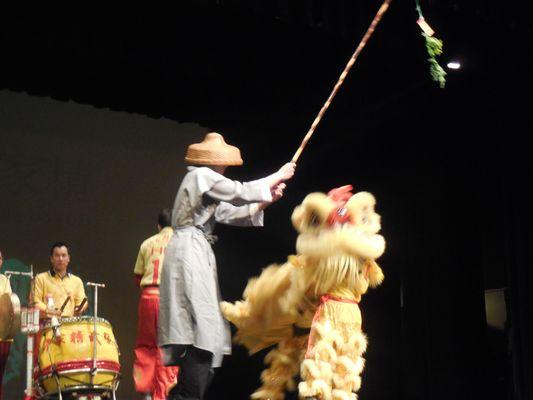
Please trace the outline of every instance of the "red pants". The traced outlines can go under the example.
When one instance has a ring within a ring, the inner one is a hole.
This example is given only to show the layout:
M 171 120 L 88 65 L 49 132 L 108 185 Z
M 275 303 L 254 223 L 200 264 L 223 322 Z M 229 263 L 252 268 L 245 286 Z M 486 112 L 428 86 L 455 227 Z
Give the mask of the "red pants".
M 160 350 L 157 345 L 157 327 L 159 307 L 159 289 L 156 287 L 148 287 L 143 289 L 138 308 L 138 333 L 135 348 L 135 358 L 133 372 L 136 391 L 142 393 L 151 393 L 153 400 L 163 400 L 167 398 L 167 391 L 170 386 L 176 383 L 178 371 L 178 367 L 165 367 L 162 363 Z
M 9 354 L 11 342 L 5 341 L 0 341 L 0 400 L 2 399 L 3 375 L 7 362 Z

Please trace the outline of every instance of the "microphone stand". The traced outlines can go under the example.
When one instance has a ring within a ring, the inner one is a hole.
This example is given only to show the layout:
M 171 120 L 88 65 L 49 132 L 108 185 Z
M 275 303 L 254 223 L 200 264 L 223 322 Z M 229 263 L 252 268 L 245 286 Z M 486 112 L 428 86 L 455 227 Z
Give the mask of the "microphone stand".
M 94 383 L 94 377 L 97 373 L 97 358 L 96 360 L 97 354 L 97 321 L 98 299 L 98 287 L 105 288 L 105 284 L 99 283 L 87 282 L 87 286 L 91 286 L 94 287 L 94 318 L 93 333 L 94 337 L 93 344 L 93 365 L 91 371 L 91 385 L 95 384 Z

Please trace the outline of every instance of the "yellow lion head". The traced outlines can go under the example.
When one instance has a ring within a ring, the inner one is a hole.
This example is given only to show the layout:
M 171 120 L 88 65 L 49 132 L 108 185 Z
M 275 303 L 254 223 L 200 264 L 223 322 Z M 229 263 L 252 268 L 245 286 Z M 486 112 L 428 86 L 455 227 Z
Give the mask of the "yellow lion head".
M 315 266 L 313 277 L 316 294 L 326 293 L 336 286 L 343 285 L 359 294 L 364 294 L 369 286 L 374 287 L 382 282 L 384 275 L 375 260 L 381 256 L 385 249 L 385 240 L 379 233 L 381 228 L 380 217 L 375 211 L 375 197 L 367 192 L 350 193 L 353 188 L 349 185 L 330 191 L 327 195 L 323 193 L 310 193 L 304 200 L 301 205 L 297 206 L 292 215 L 292 222 L 299 234 L 296 245 L 297 253 L 305 258 L 307 264 Z

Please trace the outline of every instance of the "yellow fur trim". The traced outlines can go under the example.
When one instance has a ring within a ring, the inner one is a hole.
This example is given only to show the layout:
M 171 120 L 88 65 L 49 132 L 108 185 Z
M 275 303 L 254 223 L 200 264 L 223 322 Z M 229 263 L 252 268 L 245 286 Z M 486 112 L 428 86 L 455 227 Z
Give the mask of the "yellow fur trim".
M 343 391 L 336 389 L 332 391 L 332 394 L 333 400 L 351 400 L 351 393 L 347 393 Z
M 334 345 L 337 350 L 338 353 L 342 353 L 342 349 L 344 348 L 345 342 L 345 341 L 342 335 L 336 331 L 335 330 L 332 340 Z
M 337 360 L 337 355 L 332 345 L 321 339 L 316 345 L 313 350 L 314 350 L 314 356 L 315 360 L 319 360 L 330 361 L 335 363 Z
M 362 332 L 357 332 L 350 337 L 348 343 L 345 344 L 342 349 L 342 353 L 349 355 L 351 354 L 360 355 L 365 353 L 367 349 L 367 342 L 366 337 Z
M 224 316 L 231 322 L 238 326 L 240 325 L 242 320 L 248 317 L 248 311 L 246 306 L 243 301 L 239 301 L 234 304 L 226 302 L 221 302 L 220 304 L 221 310 Z
M 255 392 L 250 396 L 250 397 L 255 400 L 283 400 L 285 397 L 284 393 L 276 392 L 269 390 L 259 390 Z
M 332 379 L 333 373 L 333 369 L 330 363 L 323 361 L 318 362 L 318 367 L 320 371 L 320 377 L 327 382 L 328 382 Z
M 342 356 L 338 358 L 337 362 L 337 366 L 340 367 L 342 371 L 350 372 L 354 370 L 355 370 L 355 364 L 349 357 L 345 356 Z
M 321 396 L 323 400 L 330 400 L 332 399 L 331 394 L 331 390 L 332 390 L 331 386 L 324 381 L 319 379 L 312 382 L 312 390 L 314 393 L 313 395 L 317 396 Z
M 304 360 L 301 366 L 301 374 L 303 379 L 308 379 L 309 376 L 315 379 L 319 378 L 321 374 L 320 375 L 320 370 L 315 361 L 310 359 L 305 359 L 307 360 Z
M 385 249 L 385 239 L 379 234 L 370 234 L 359 228 L 349 225 L 345 225 L 336 229 L 328 229 L 317 232 L 313 231 L 302 232 L 297 238 L 296 247 L 298 253 L 311 258 L 325 258 L 338 255 L 343 253 L 349 256 L 360 257 L 366 259 L 377 259 L 382 255 Z
M 349 379 L 352 385 L 352 389 L 355 393 L 356 392 L 360 389 L 362 381 L 360 376 L 356 375 L 352 376 L 350 376 L 350 379 Z
M 368 277 L 369 279 L 369 284 L 373 289 L 382 283 L 384 279 L 384 275 L 382 270 L 376 262 L 372 260 L 369 261 Z
M 298 316 L 299 312 L 299 306 L 306 293 L 311 282 L 311 279 L 307 276 L 311 271 L 304 268 L 296 267 L 292 267 L 290 275 L 290 290 L 287 290 L 285 294 L 279 300 L 279 305 L 283 313 L 295 316 Z
M 268 364 L 275 362 L 285 364 L 290 364 L 293 362 L 291 358 L 287 355 L 283 354 L 281 351 L 277 350 L 271 350 L 265 357 L 264 362 Z
M 332 379 L 333 385 L 336 388 L 341 389 L 345 388 L 346 384 L 346 382 L 342 375 L 334 374 Z
M 300 382 L 298 386 L 298 390 L 300 395 L 300 397 L 312 397 L 314 394 L 312 388 L 309 387 L 308 383 L 304 381 L 305 382 Z
M 319 322 L 315 323 L 314 327 L 317 333 L 319 334 L 320 338 L 327 340 L 331 334 L 331 325 L 329 324 L 323 324 Z
M 365 359 L 362 357 L 357 357 L 356 362 L 355 360 L 354 373 L 357 373 L 355 374 L 360 375 L 364 368 L 365 363 Z
M 367 336 L 362 333 L 359 333 L 359 347 L 358 345 L 359 350 L 359 354 L 364 354 L 367 350 L 368 342 L 366 337 Z
M 333 398 L 334 400 L 339 399 L 353 400 L 357 400 L 358 399 L 357 394 L 344 391 L 341 391 L 337 389 L 336 389 L 332 391 Z M 346 397 L 340 397 L 342 396 L 348 396 Z

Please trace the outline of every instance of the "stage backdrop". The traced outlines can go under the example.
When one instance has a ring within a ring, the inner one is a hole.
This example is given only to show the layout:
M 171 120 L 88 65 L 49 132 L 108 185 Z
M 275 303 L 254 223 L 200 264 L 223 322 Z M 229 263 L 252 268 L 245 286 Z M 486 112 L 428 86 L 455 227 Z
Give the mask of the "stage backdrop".
M 183 160 L 186 144 L 200 140 L 207 131 L 198 125 L 122 112 L 6 91 L 0 91 L 0 246 L 5 259 L 16 258 L 26 265 L 33 264 L 37 273 L 49 269 L 49 247 L 55 241 L 66 241 L 71 247 L 71 268 L 85 281 L 101 282 L 107 285 L 99 294 L 99 314 L 111 322 L 120 348 L 123 378 L 119 389 L 120 399 L 133 399 L 134 395 L 131 373 L 137 321 L 138 290 L 133 281 L 133 269 L 139 246 L 143 240 L 156 232 L 157 215 L 161 208 L 171 206 L 178 185 L 186 169 Z M 24 367 L 17 374 L 12 372 L 4 389 L 6 399 L 21 398 L 24 373 Z M 14 357 L 12 362 L 25 365 Z

